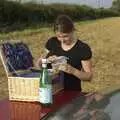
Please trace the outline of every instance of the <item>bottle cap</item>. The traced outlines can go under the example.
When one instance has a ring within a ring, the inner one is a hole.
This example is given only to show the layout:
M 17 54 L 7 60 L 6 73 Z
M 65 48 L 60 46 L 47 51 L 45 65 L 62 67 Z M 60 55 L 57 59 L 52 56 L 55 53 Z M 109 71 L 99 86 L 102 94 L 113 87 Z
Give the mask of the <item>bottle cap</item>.
M 47 59 L 45 58 L 43 58 L 42 61 L 43 64 L 46 64 L 47 63 Z

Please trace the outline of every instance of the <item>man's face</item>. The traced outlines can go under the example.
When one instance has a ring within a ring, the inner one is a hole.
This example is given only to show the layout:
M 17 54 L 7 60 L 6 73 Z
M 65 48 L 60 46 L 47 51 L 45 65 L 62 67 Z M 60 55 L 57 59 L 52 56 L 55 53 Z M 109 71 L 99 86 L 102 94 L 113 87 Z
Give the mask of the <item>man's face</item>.
M 73 37 L 73 32 L 68 33 L 56 32 L 56 36 L 59 41 L 64 44 L 69 45 L 72 43 Z

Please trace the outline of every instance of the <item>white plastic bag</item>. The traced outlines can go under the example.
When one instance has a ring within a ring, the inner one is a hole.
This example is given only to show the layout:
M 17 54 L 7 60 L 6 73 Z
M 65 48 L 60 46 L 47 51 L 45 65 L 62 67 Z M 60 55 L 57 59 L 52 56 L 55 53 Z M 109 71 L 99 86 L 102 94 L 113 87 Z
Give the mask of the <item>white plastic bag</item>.
M 57 58 L 52 64 L 53 71 L 54 70 L 58 72 L 58 69 L 59 65 L 64 64 L 68 63 L 67 62 L 67 60 L 68 58 L 64 56 L 61 56 L 57 57 Z

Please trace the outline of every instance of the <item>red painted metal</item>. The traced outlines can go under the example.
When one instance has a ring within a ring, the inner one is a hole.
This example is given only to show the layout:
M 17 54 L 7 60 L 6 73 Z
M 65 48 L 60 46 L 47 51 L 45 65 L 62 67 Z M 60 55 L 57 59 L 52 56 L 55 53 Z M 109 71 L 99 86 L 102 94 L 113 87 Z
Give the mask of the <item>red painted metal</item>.
M 1 100 L 0 103 L 0 120 L 39 120 L 43 117 L 50 112 L 53 112 L 70 101 L 78 96 L 82 95 L 84 94 L 78 91 L 62 91 L 58 93 L 54 96 L 54 104 L 50 107 L 52 108 L 41 108 L 40 103 L 38 102 L 27 102 L 17 101 Z

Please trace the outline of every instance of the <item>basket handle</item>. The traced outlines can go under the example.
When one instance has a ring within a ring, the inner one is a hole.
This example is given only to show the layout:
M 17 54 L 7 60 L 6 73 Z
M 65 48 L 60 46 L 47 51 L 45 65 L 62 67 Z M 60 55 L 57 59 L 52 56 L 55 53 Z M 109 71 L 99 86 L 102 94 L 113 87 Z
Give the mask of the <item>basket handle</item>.
M 6 63 L 6 61 L 3 54 L 2 47 L 1 45 L 0 48 L 0 57 L 4 68 L 7 76 L 8 78 L 8 69 Z
M 7 40 L 3 41 L 5 40 L 0 40 L 0 57 L 4 68 L 6 73 L 7 77 L 11 74 L 16 73 L 17 76 L 19 76 L 18 73 L 11 64 L 9 60 L 8 62 L 5 58 L 4 54 L 2 50 L 2 44 L 6 44 L 4 43 L 10 42 L 14 43 L 23 42 L 20 40 Z M 10 65 L 14 72 L 9 72 L 8 68 L 6 64 L 6 60 L 7 61 L 9 65 Z

